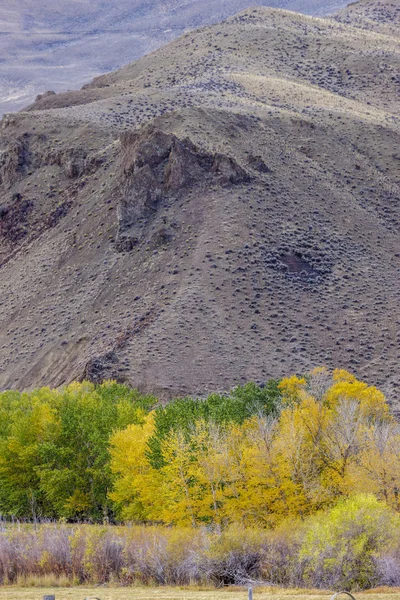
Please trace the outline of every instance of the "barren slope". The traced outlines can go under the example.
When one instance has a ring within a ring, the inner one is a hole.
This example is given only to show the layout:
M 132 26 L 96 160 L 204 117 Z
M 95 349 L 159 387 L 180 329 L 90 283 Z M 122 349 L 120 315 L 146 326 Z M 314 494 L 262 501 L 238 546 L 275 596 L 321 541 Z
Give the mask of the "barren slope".
M 313 18 L 279 10 L 261 8 L 246 11 L 220 24 L 191 33 L 116 73 L 101 77 L 81 91 L 45 97 L 25 112 L 2 119 L 1 132 L 0 179 L 1 183 L 0 356 L 0 387 L 29 387 L 41 384 L 58 385 L 79 377 L 116 377 L 165 396 L 226 388 L 250 379 L 262 380 L 323 364 L 347 368 L 372 383 L 383 385 L 393 400 L 398 383 L 400 154 L 399 107 L 399 39 L 347 23 Z

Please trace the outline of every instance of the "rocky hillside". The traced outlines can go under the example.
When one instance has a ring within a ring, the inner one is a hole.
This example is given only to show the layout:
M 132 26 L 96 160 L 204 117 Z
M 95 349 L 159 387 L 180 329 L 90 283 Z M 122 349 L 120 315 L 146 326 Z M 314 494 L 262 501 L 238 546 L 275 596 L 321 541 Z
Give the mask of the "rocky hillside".
M 74 0 L 70 2 L 58 0 L 2 0 L 0 4 L 0 116 L 5 113 L 18 110 L 49 89 L 57 91 L 77 88 L 95 76 L 113 70 L 158 48 L 190 29 L 218 22 L 252 5 L 251 0 L 110 0 Z M 347 4 L 349 0 L 258 0 L 258 4 L 293 10 L 315 15 L 323 15 L 337 10 Z
M 314 18 L 281 10 L 262 8 L 247 10 L 220 24 L 189 33 L 152 54 L 116 72 L 96 79 L 79 91 L 44 97 L 24 112 L 5 117 L 1 123 L 0 156 L 0 298 L 0 387 L 27 387 L 45 384 L 56 386 L 83 376 L 98 381 L 109 376 L 168 396 L 225 388 L 251 379 L 260 381 L 322 364 L 345 367 L 363 379 L 383 386 L 393 401 L 398 387 L 400 138 L 399 118 L 400 50 L 397 36 L 380 32 L 383 3 L 364 2 L 333 19 Z M 386 11 L 398 10 L 389 0 Z

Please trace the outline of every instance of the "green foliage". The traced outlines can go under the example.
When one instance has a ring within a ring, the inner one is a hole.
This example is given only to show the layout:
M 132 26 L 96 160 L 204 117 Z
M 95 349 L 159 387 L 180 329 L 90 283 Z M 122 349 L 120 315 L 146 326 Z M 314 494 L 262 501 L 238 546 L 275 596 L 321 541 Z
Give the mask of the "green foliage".
M 109 444 L 111 435 L 124 430 L 129 426 L 142 423 L 144 418 L 157 404 L 156 397 L 143 395 L 124 385 L 110 381 L 96 386 L 88 382 L 74 383 L 60 390 L 43 388 L 27 393 L 8 391 L 0 393 L 0 511 L 3 515 L 35 519 L 41 517 L 93 520 L 97 522 L 114 517 L 115 504 L 110 497 L 114 477 L 110 468 Z M 220 424 L 241 423 L 255 412 L 276 413 L 280 393 L 276 382 L 271 381 L 263 388 L 252 383 L 235 389 L 230 395 L 211 394 L 206 400 L 179 399 L 155 411 L 155 428 L 147 450 L 152 465 L 163 466 L 162 444 L 173 430 L 189 434 L 199 419 Z
M 109 466 L 109 438 L 115 430 L 124 428 L 131 423 L 139 423 L 145 413 L 157 402 L 152 396 L 140 396 L 138 392 L 115 382 L 106 382 L 99 386 L 85 382 L 72 384 L 60 391 L 43 388 L 29 393 L 7 392 L 0 394 L 0 510 L 3 514 L 34 518 L 41 517 L 89 518 L 97 521 L 110 516 L 111 504 L 108 495 L 111 485 L 111 474 Z
M 115 480 L 112 497 L 121 518 L 183 526 L 200 526 L 206 524 L 218 529 L 240 522 L 248 527 L 276 527 L 289 518 L 302 518 L 334 505 L 338 499 L 366 490 L 399 511 L 398 491 L 400 484 L 400 433 L 393 420 L 383 394 L 375 388 L 357 380 L 346 371 L 336 371 L 331 374 L 324 368 L 315 369 L 307 378 L 290 377 L 279 382 L 282 399 L 270 395 L 271 386 L 265 390 L 253 384 L 236 389 L 229 396 L 211 395 L 204 400 L 178 400 L 149 414 L 143 425 L 121 431 L 111 439 L 111 467 Z
M 287 519 L 302 519 L 355 494 L 367 492 L 396 511 L 400 510 L 398 495 L 400 484 L 400 431 L 381 392 L 342 370 L 331 372 L 319 367 L 303 378 L 295 376 L 261 386 L 251 383 L 235 388 L 230 394 L 211 394 L 204 399 L 177 399 L 162 408 L 155 397 L 141 395 L 136 391 L 112 381 L 97 386 L 88 382 L 74 383 L 60 390 L 44 388 L 27 393 L 8 391 L 0 394 L 0 514 L 33 519 L 44 517 L 103 522 L 117 518 L 144 523 L 161 523 L 178 526 L 210 526 L 220 531 L 237 523 L 250 527 L 277 528 Z M 338 564 L 351 564 L 349 557 L 336 549 L 332 558 L 322 551 L 317 556 L 327 558 L 322 568 L 327 574 L 332 561 L 332 580 L 361 586 L 369 576 L 368 568 L 357 580 L 338 571 Z M 304 554 L 311 582 L 319 564 L 314 556 Z M 351 556 L 357 556 L 358 548 L 347 546 Z M 361 545 L 361 553 L 369 549 Z
M 58 423 L 54 409 L 49 401 L 50 390 L 43 388 L 41 398 L 38 392 L 34 392 L 30 395 L 25 393 L 7 392 L 0 395 L 0 511 L 4 514 L 35 517 L 42 508 L 51 513 L 51 508 L 47 505 L 44 493 L 40 488 L 38 470 L 41 464 L 40 453 L 41 446 L 52 442 L 58 431 Z
M 264 579 L 278 584 L 339 589 L 362 589 L 381 584 L 396 585 L 400 580 L 400 550 L 399 545 L 400 431 L 381 392 L 340 369 L 331 373 L 320 367 L 303 378 L 294 376 L 262 386 L 250 383 L 227 394 L 212 394 L 202 400 L 180 398 L 161 408 L 156 399 L 111 381 L 97 386 L 87 382 L 74 383 L 58 391 L 44 388 L 27 393 L 8 391 L 0 394 L 0 513 L 30 519 L 46 517 L 99 522 L 120 518 L 146 524 L 145 528 L 86 528 L 36 528 L 0 532 L 0 582 L 16 581 L 18 575 L 58 573 L 81 582 L 197 583 L 240 584 L 249 579 Z
M 187 436 L 193 429 L 197 421 L 202 420 L 206 422 L 212 422 L 218 425 L 227 425 L 232 423 L 241 424 L 254 414 L 273 415 L 277 414 L 281 395 L 278 386 L 279 382 L 275 380 L 269 380 L 263 387 L 251 382 L 235 388 L 229 395 L 212 393 L 205 399 L 196 399 L 188 398 L 175 400 L 163 407 L 158 407 L 155 412 L 155 432 L 148 442 L 149 449 L 148 456 L 150 463 L 154 468 L 159 469 L 166 465 L 162 452 L 162 444 L 171 432 L 181 432 Z

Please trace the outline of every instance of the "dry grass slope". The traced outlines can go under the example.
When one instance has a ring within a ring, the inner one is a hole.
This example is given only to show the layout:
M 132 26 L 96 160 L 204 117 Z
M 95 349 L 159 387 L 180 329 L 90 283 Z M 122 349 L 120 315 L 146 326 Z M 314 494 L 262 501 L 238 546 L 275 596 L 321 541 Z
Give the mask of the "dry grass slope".
M 0 387 L 59 385 L 85 375 L 95 379 L 114 377 L 163 395 L 199 393 L 308 369 L 318 363 L 346 368 L 370 382 L 381 385 L 393 401 L 398 387 L 399 264 L 400 134 L 399 124 L 400 46 L 381 14 L 398 14 L 398 3 L 362 1 L 334 19 L 319 19 L 281 10 L 262 8 L 248 10 L 220 24 L 189 33 L 161 49 L 74 92 L 43 97 L 26 111 L 2 119 L 0 146 L 0 295 L 3 303 L 0 318 Z

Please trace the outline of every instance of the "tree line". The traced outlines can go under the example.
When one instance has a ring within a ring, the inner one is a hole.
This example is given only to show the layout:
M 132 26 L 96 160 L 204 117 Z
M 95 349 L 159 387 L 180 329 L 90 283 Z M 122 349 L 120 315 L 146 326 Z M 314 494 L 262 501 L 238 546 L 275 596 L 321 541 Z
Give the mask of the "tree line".
M 304 375 L 269 381 L 263 386 L 252 383 L 236 388 L 229 394 L 212 394 L 203 399 L 178 399 L 162 407 L 156 398 L 110 381 L 97 386 L 87 382 L 72 384 L 60 390 L 44 388 L 30 392 L 7 391 L 0 394 L 0 511 L 4 516 L 29 519 L 48 518 L 98 522 L 130 521 L 137 523 L 175 525 L 189 527 L 210 526 L 219 532 L 239 522 L 248 527 L 273 529 L 290 520 L 307 518 L 360 493 L 369 493 L 393 511 L 399 511 L 400 467 L 400 430 L 381 392 L 342 370 L 330 372 L 323 367 Z

